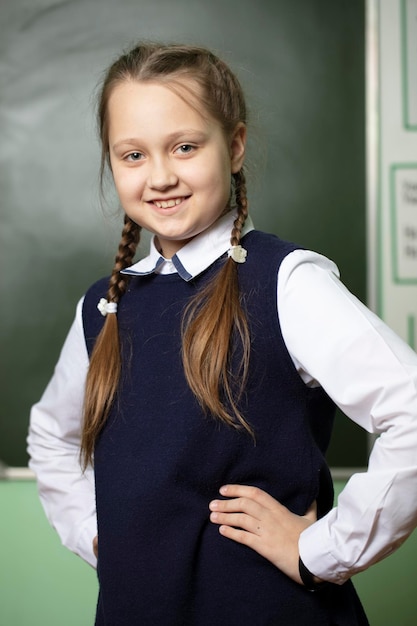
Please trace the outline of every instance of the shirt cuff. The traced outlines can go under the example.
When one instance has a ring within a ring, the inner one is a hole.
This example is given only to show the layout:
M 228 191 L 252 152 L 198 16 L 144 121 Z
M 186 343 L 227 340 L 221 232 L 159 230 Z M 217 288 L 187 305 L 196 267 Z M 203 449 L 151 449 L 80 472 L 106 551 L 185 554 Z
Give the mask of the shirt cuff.
M 314 523 L 302 532 L 299 539 L 299 554 L 304 564 L 310 572 L 322 580 L 334 583 L 340 585 L 346 582 L 352 575 L 331 553 L 328 546 L 328 538 L 326 530 L 327 526 L 331 521 L 328 517 L 334 517 L 335 509 L 324 518 Z

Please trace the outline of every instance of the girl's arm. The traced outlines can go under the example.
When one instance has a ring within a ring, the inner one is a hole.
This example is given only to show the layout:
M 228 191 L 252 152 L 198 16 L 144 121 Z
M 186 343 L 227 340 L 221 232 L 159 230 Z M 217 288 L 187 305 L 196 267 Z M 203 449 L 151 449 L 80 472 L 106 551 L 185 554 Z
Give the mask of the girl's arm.
M 300 374 L 307 384 L 319 383 L 345 414 L 369 432 L 380 435 L 375 442 L 369 461 L 368 471 L 353 475 L 338 499 L 338 506 L 323 518 L 301 533 L 299 544 L 301 558 L 308 569 L 320 578 L 340 583 L 388 555 L 402 543 L 417 525 L 417 354 L 340 283 L 335 265 L 320 255 L 298 250 L 287 257 L 280 270 L 278 282 L 278 307 L 284 339 Z
M 210 502 L 211 520 L 220 526 L 220 531 L 224 536 L 249 546 L 267 558 L 294 580 L 301 582 L 298 569 L 298 554 L 310 572 L 320 579 L 340 584 L 353 575 L 388 555 L 403 542 L 417 525 L 417 355 L 380 320 L 367 309 L 339 282 L 335 265 L 320 255 L 303 251 L 295 251 L 284 260 L 278 276 L 278 307 L 283 336 L 299 374 L 307 385 L 321 385 L 345 413 L 369 432 L 379 434 L 370 457 L 368 471 L 353 475 L 339 497 L 338 506 L 314 523 L 314 512 L 298 517 L 260 489 L 242 485 L 228 485 L 220 492 L 229 499 Z
M 81 471 L 79 457 L 84 385 L 89 362 L 84 339 L 81 314 L 82 300 L 78 304 L 76 317 L 65 342 L 53 376 L 40 401 L 32 407 L 28 440 L 29 466 L 35 472 L 41 501 L 49 521 L 58 533 L 63 544 L 95 568 L 96 558 L 93 552 L 93 540 L 97 533 L 95 506 L 94 475 L 90 467 L 83 475 Z

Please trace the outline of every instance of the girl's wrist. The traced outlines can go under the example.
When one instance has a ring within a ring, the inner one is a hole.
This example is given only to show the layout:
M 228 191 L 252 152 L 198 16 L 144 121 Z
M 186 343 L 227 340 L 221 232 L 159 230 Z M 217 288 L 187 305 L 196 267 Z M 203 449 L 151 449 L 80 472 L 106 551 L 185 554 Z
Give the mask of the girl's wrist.
M 299 572 L 302 582 L 306 589 L 313 592 L 318 591 L 324 588 L 328 583 L 322 580 L 310 572 L 303 562 L 300 556 L 299 558 Z

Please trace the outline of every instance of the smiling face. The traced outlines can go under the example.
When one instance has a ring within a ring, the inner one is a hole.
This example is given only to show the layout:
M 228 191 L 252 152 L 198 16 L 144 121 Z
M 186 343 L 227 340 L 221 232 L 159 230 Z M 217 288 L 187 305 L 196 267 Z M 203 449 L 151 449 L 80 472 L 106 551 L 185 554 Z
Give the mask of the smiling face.
M 197 109 L 186 102 L 186 90 L 183 98 L 163 84 L 148 82 L 126 81 L 116 86 L 111 94 L 108 104 L 109 136 L 109 158 L 115 185 L 121 203 L 127 215 L 138 224 L 156 235 L 161 252 L 166 258 L 170 258 L 188 241 L 211 226 L 226 209 L 230 194 L 231 174 L 239 171 L 243 164 L 245 148 L 246 130 L 244 124 L 239 124 L 230 138 L 226 137 L 220 124 L 210 116 L 201 116 Z

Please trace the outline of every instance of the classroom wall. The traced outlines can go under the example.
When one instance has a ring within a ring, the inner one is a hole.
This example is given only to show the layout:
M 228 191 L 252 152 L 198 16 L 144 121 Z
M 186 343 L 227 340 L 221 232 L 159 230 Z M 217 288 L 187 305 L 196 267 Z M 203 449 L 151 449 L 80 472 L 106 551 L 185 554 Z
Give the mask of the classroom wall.
M 94 620 L 97 586 L 95 571 L 61 545 L 55 532 L 49 527 L 37 496 L 35 483 L 31 481 L 0 481 L 0 624 L 6 626 L 91 626 Z M 417 532 L 406 542 L 394 555 L 354 578 L 355 585 L 367 612 L 371 626 L 415 626 L 417 622 L 417 596 L 416 591 L 417 569 Z M 338 480 L 335 485 L 337 494 L 345 484 Z
M 204 44 L 216 48 L 236 68 L 248 93 L 252 113 L 250 207 L 257 226 L 327 254 L 338 262 L 344 281 L 361 299 L 366 300 L 365 206 L 365 177 L 364 0 L 229 0 L 117 0 L 2 0 L 0 27 L 0 246 L 3 270 L 0 277 L 3 302 L 0 335 L 2 360 L 0 422 L 0 458 L 11 465 L 26 465 L 25 441 L 29 408 L 37 400 L 48 381 L 79 297 L 93 280 L 109 271 L 119 230 L 117 212 L 110 196 L 103 212 L 98 195 L 98 147 L 94 137 L 93 94 L 103 67 L 125 46 L 142 37 Z M 33 481 L 0 481 L 0 623 L 9 626 L 75 626 L 92 625 L 97 591 L 95 572 L 62 547 L 42 512 Z M 373 626 L 414 626 L 417 622 L 417 533 L 395 555 L 354 579 Z M 367 451 L 364 435 L 339 415 L 329 460 L 333 466 L 362 465 Z
M 322 252 L 337 261 L 344 281 L 363 301 L 366 297 L 365 206 L 364 0 L 196 0 L 1 0 L 0 23 L 0 249 L 5 270 L 0 273 L 0 289 L 6 303 L 1 312 L 0 349 L 2 359 L 0 421 L 0 460 L 11 466 L 26 466 L 25 442 L 30 406 L 39 398 L 50 377 L 79 299 L 92 282 L 110 272 L 122 225 L 117 202 L 110 191 L 101 207 L 98 189 L 99 150 L 94 127 L 94 91 L 104 68 L 125 47 L 142 38 L 209 45 L 226 58 L 237 72 L 247 93 L 250 110 L 249 188 L 250 210 L 256 226 Z M 333 466 L 363 465 L 366 457 L 366 436 L 340 415 L 329 459 Z

